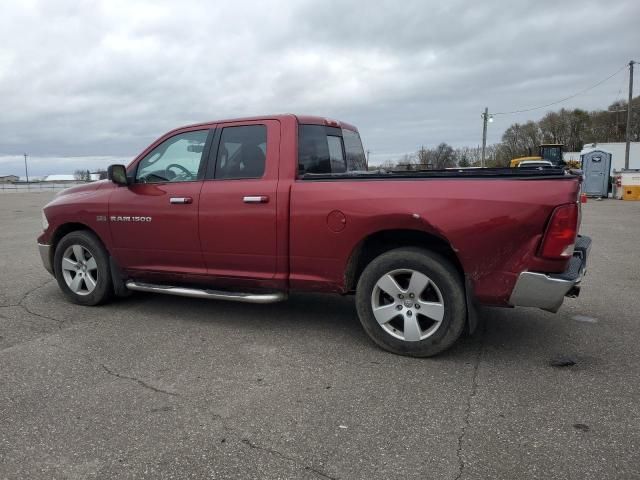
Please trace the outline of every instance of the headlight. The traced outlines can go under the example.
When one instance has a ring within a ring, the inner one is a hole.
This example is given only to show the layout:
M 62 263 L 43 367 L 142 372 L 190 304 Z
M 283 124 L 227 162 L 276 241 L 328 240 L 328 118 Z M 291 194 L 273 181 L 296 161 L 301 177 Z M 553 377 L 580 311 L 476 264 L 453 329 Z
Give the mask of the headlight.
M 44 210 L 42 210 L 42 216 L 41 214 L 42 222 L 42 226 L 43 230 L 47 230 L 49 226 L 49 224 L 46 216 Z

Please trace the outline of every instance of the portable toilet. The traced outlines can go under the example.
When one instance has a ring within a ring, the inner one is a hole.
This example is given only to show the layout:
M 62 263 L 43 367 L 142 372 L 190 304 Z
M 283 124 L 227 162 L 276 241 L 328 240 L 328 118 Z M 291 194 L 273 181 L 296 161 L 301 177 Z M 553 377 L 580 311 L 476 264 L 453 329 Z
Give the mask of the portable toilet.
M 583 175 L 584 174 L 583 191 L 587 196 L 600 197 L 607 197 L 608 193 L 609 179 L 611 164 L 611 154 L 600 150 L 595 150 L 581 155 Z

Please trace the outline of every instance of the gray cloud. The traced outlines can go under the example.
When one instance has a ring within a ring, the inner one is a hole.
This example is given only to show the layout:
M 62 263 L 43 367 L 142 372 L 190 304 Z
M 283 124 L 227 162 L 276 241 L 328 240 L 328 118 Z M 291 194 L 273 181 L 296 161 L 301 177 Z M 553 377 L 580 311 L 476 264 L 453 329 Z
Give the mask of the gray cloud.
M 486 104 L 494 112 L 547 103 L 582 89 L 616 70 L 631 58 L 640 57 L 640 4 L 637 0 L 610 2 L 563 1 L 445 2 L 408 1 L 354 2 L 243 2 L 131 2 L 123 0 L 84 2 L 58 0 L 4 3 L 0 9 L 0 156 L 0 174 L 12 172 L 23 150 L 37 157 L 112 156 L 131 158 L 162 133 L 180 124 L 244 115 L 283 112 L 311 113 L 342 119 L 358 125 L 366 145 L 377 160 L 444 141 L 457 145 L 477 145 L 481 139 L 480 113 Z M 568 107 L 603 108 L 626 92 L 623 72 L 597 89 L 564 104 Z M 509 123 L 541 117 L 545 110 L 495 119 L 489 130 L 489 142 L 497 141 Z M 74 161 L 47 161 L 52 173 L 71 168 Z

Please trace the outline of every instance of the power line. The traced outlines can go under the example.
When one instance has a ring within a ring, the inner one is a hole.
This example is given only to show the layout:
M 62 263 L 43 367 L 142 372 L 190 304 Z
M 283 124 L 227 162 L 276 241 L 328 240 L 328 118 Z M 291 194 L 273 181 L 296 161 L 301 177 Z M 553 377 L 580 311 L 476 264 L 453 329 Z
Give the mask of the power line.
M 618 70 L 612 74 L 600 81 L 576 93 L 556 101 L 543 105 L 519 110 L 513 111 L 493 113 L 490 115 L 507 115 L 512 114 L 523 113 L 549 107 L 563 102 L 583 94 L 595 88 L 604 83 L 618 74 L 623 70 L 628 67 L 628 64 L 625 64 Z
M 620 87 L 618 91 L 618 94 L 616 98 L 616 102 L 622 101 L 624 100 L 623 95 L 623 90 L 627 79 L 627 75 L 623 75 L 621 80 Z

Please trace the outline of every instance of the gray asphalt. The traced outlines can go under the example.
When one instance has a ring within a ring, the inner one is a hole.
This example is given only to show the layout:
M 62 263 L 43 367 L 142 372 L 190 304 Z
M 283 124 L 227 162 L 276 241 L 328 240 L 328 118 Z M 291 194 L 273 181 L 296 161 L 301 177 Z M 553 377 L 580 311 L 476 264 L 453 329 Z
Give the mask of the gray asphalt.
M 284 304 L 261 306 L 141 294 L 100 307 L 82 307 L 66 303 L 52 278 L 42 269 L 34 241 L 40 227 L 40 207 L 52 197 L 46 193 L 13 193 L 0 196 L 0 478 L 68 478 L 413 479 L 557 478 L 570 479 L 640 478 L 640 253 L 640 202 L 591 201 L 585 206 L 582 231 L 594 238 L 590 267 L 580 298 L 567 300 L 558 314 L 526 309 L 485 309 L 479 331 L 436 359 L 409 359 L 387 353 L 372 345 L 358 323 L 352 299 L 317 295 L 296 295 Z M 551 361 L 573 359 L 575 366 L 553 367 Z

